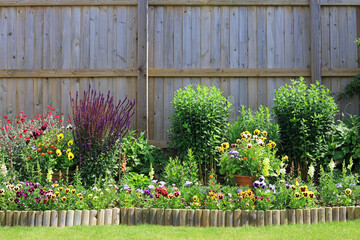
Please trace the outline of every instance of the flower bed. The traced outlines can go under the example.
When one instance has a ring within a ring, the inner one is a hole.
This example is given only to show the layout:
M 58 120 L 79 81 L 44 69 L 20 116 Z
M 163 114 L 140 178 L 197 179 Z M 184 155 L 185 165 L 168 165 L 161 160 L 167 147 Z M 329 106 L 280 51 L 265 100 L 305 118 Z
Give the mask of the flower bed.
M 264 226 L 294 224 L 314 224 L 328 222 L 342 222 L 360 219 L 360 206 L 351 206 L 347 207 L 333 207 L 305 209 L 277 210 L 245 210 L 225 211 L 221 210 L 197 209 L 168 209 L 152 208 L 148 209 L 144 208 L 118 208 L 93 210 L 29 211 L 0 211 L 0 226 L 30 226 L 59 227 L 83 225 L 91 226 L 100 225 L 138 225 L 143 224 L 202 227 L 230 227 L 253 226 Z

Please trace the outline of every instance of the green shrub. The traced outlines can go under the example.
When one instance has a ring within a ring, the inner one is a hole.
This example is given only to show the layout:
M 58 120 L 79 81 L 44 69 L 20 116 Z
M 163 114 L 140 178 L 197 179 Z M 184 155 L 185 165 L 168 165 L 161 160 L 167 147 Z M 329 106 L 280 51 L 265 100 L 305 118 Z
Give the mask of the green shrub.
M 337 106 L 334 100 L 330 95 L 331 91 L 319 83 L 307 85 L 302 77 L 300 80 L 292 80 L 292 85 L 286 85 L 275 91 L 275 96 L 273 110 L 280 129 L 280 137 L 281 143 L 279 148 L 282 153 L 288 155 L 290 160 L 294 162 L 297 168 L 300 166 L 302 174 L 302 178 L 306 180 L 307 169 L 310 164 L 323 164 L 324 158 L 327 151 L 327 144 L 333 128 L 335 115 L 338 113 Z
M 185 89 L 179 89 L 176 93 L 172 104 L 174 111 L 171 117 L 170 138 L 170 146 L 178 150 L 179 158 L 184 158 L 190 148 L 194 151 L 194 156 L 198 164 L 201 181 L 206 182 L 210 170 L 216 168 L 216 161 L 217 147 L 224 141 L 227 134 L 230 104 L 216 87 L 209 88 L 205 86 L 197 85 L 196 90 L 194 90 L 192 85 L 188 85 Z
M 187 157 L 182 161 L 177 157 L 175 158 L 170 158 L 168 163 L 165 168 L 164 181 L 168 184 L 175 184 L 178 186 L 182 186 L 187 182 L 192 182 L 192 184 L 195 184 L 198 180 L 198 167 L 192 151 L 193 150 L 189 149 Z
M 355 172 L 359 172 L 360 168 L 359 159 L 360 161 L 360 127 L 359 116 L 350 116 L 347 120 L 343 121 L 339 121 L 337 125 L 334 128 L 331 140 L 328 145 L 328 153 L 327 158 L 335 161 L 339 161 L 344 160 L 347 162 L 352 158 L 355 164 L 354 169 Z
M 243 105 L 239 111 L 240 115 L 235 123 L 231 124 L 229 128 L 229 136 L 228 141 L 232 143 L 236 142 L 237 139 L 241 138 L 241 133 L 245 131 L 252 133 L 257 129 L 261 129 L 267 131 L 268 135 L 268 138 L 277 143 L 279 138 L 279 128 L 278 124 L 273 121 L 272 122 L 270 109 L 261 105 L 258 110 L 254 113 L 251 108 L 247 108 Z
M 144 132 L 140 133 L 138 138 L 135 137 L 135 131 L 132 131 L 127 137 L 122 139 L 121 143 L 120 152 L 121 156 L 125 154 L 127 162 L 127 167 L 126 165 L 128 171 L 133 172 L 147 174 L 149 173 L 151 167 L 153 167 L 155 172 L 158 173 L 165 167 L 166 161 L 165 157 L 161 149 L 148 143 L 145 137 Z

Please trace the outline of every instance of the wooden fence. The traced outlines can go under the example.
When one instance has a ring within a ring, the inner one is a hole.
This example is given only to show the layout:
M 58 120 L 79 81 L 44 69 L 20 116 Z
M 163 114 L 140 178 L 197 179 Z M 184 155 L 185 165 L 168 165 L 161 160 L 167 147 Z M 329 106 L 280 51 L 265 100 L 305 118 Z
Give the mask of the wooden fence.
M 118 98 L 128 97 L 137 101 L 137 111 L 132 127 L 141 130 L 148 130 L 149 138 L 155 145 L 166 146 L 167 132 L 170 125 L 171 103 L 175 91 L 189 84 L 215 85 L 223 90 L 223 95 L 233 100 L 235 110 L 244 105 L 256 109 L 259 105 L 272 106 L 274 90 L 293 79 L 303 75 L 310 83 L 319 80 L 333 91 L 335 95 L 343 89 L 353 76 L 360 72 L 359 52 L 354 41 L 360 34 L 360 0 L 164 0 L 34 0 L 10 1 L 0 0 L 0 115 L 13 115 L 24 109 L 28 114 L 43 113 L 48 103 L 67 116 L 70 112 L 69 92 L 85 91 L 90 83 L 93 88 L 106 93 L 109 89 Z M 340 110 L 347 113 L 359 114 L 359 98 L 339 102 Z

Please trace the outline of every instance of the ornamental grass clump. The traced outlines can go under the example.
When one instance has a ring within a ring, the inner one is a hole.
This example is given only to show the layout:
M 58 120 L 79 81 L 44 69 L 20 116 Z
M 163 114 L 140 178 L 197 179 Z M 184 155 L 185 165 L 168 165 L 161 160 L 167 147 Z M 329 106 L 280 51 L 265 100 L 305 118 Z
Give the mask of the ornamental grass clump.
M 97 178 L 103 178 L 107 176 L 113 177 L 117 170 L 117 159 L 114 158 L 121 140 L 130 128 L 130 120 L 134 112 L 135 101 L 127 100 L 127 96 L 122 102 L 120 99 L 117 105 L 114 101 L 114 97 L 110 95 L 110 90 L 106 96 L 100 92 L 98 93 L 89 86 L 89 90 L 84 92 L 83 98 L 79 98 L 78 91 L 75 98 L 71 98 L 71 103 L 73 118 L 73 137 L 79 148 L 80 158 L 80 170 L 84 181 L 91 184 Z

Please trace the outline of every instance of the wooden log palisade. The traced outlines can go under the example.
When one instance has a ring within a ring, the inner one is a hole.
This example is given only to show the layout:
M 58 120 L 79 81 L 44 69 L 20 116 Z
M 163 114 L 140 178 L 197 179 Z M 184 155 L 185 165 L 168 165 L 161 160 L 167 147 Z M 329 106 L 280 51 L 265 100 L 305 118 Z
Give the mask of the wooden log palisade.
M 206 227 L 232 227 L 255 226 L 265 226 L 295 224 L 314 224 L 337 221 L 345 222 L 360 219 L 360 206 L 350 206 L 348 207 L 326 207 L 307 209 L 268 210 L 264 211 L 260 210 L 239 210 L 231 211 L 200 209 L 195 210 L 191 209 L 165 209 L 153 208 L 149 209 L 141 208 L 114 208 L 94 210 L 27 211 L 0 211 L 0 227 L 24 226 L 33 227 L 67 227 L 83 225 L 89 226 L 102 225 L 138 225 L 145 224 L 179 226 Z

